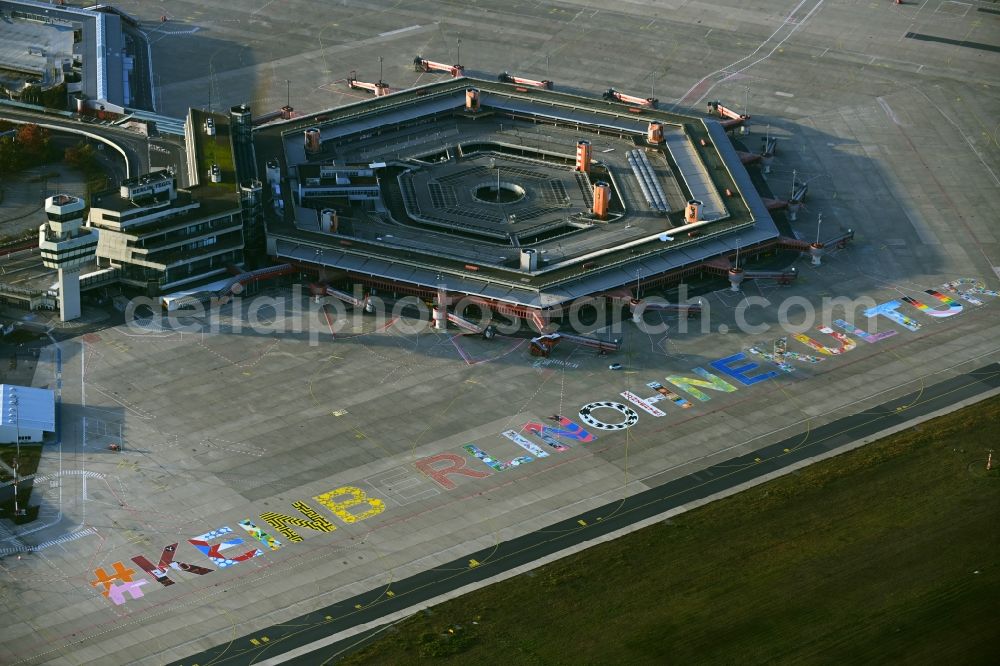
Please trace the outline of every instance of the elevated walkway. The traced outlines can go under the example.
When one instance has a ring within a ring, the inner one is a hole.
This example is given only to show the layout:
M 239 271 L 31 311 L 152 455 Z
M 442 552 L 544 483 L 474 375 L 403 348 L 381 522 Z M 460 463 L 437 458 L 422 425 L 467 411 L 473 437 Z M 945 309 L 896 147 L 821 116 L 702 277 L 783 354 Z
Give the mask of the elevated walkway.
M 532 338 L 530 345 L 530 353 L 534 356 L 548 357 L 555 346 L 565 340 L 586 347 L 595 349 L 602 355 L 611 352 L 619 351 L 621 347 L 621 340 L 602 340 L 581 335 L 561 333 L 549 333 Z

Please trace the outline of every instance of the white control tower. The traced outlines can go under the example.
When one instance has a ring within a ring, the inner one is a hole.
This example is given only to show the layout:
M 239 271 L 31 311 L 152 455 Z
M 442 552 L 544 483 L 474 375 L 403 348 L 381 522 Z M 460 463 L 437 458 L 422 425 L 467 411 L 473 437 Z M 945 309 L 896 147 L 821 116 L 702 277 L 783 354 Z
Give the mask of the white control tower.
M 44 266 L 58 270 L 58 277 L 61 321 L 69 321 L 78 318 L 81 313 L 79 280 L 80 268 L 94 258 L 98 241 L 98 231 L 83 227 L 83 213 L 85 206 L 83 199 L 64 194 L 59 194 L 46 199 L 45 210 L 48 221 L 39 227 L 39 249 Z

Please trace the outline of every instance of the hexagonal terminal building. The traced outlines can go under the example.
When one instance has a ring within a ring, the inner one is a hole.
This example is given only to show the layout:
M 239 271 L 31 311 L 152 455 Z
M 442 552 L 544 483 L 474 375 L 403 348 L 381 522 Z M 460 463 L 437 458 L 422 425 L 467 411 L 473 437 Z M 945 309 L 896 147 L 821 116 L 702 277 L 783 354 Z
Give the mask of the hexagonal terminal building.
M 59 194 L 46 199 L 45 206 L 47 221 L 39 227 L 39 248 L 44 267 L 58 270 L 58 284 L 61 321 L 69 321 L 81 316 L 79 277 L 81 267 L 94 259 L 98 242 L 97 230 L 83 227 L 83 221 L 85 204 L 82 199 L 65 194 Z
M 320 286 L 332 293 L 357 286 L 385 297 L 407 295 L 437 302 L 444 291 L 452 303 L 464 298 L 481 310 L 521 318 L 537 327 L 565 315 L 567 305 L 584 296 L 627 304 L 646 290 L 676 283 L 693 273 L 708 272 L 724 277 L 738 246 L 745 258 L 778 248 L 780 234 L 724 128 L 714 119 L 484 80 L 461 77 L 258 128 L 253 135 L 260 172 L 267 173 L 267 243 L 270 256 L 317 275 Z

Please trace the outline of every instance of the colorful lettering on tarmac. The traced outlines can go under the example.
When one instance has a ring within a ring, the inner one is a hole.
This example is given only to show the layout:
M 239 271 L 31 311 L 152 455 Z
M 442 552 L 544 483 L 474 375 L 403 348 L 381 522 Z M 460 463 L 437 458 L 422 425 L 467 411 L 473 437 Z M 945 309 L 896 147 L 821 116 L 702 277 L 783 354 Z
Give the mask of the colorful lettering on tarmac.
M 354 523 L 382 513 L 386 508 L 384 502 L 353 486 L 343 486 L 314 498 L 345 523 Z M 114 561 L 111 573 L 102 568 L 95 569 L 92 587 L 101 587 L 101 595 L 117 605 L 145 597 L 142 588 L 150 581 L 132 579 L 136 571 Z M 233 558 L 222 553 L 245 543 L 241 538 L 225 538 L 234 531 L 226 526 L 187 540 L 222 569 L 265 554 L 257 547 Z M 489 473 L 467 467 L 468 458 L 455 454 L 443 453 L 416 461 L 415 468 L 449 491 L 457 486 L 449 477 L 456 475 L 479 479 L 489 477 Z M 278 533 L 295 543 L 303 540 L 290 526 L 300 527 L 322 532 L 333 532 L 337 527 L 302 501 L 292 504 L 305 518 L 270 511 L 260 514 L 261 519 L 273 526 Z M 622 430 L 636 425 L 639 414 L 620 402 L 596 401 L 583 406 L 579 414 L 586 424 L 601 430 Z M 156 565 L 140 554 L 130 559 L 161 587 L 169 587 L 175 583 L 167 573 L 172 569 L 200 576 L 216 570 L 174 560 L 177 542 L 164 548 Z M 537 436 L 548 446 L 559 452 L 569 449 L 555 438 L 588 443 L 597 438 L 566 417 L 554 417 L 559 423 L 558 428 L 530 422 L 521 429 Z M 779 376 L 775 370 L 762 371 L 741 352 L 710 363 L 713 369 L 748 386 Z M 700 388 L 729 393 L 737 388 L 700 367 L 691 371 L 701 379 L 670 375 L 666 380 L 703 402 L 710 399 Z M 691 407 L 690 402 L 656 382 L 646 384 L 658 392 L 647 400 L 627 391 L 620 394 L 654 416 L 666 415 L 652 404 L 667 398 L 684 409 Z M 748 350 L 788 372 L 793 370 L 788 359 L 816 363 L 824 359 L 787 351 L 785 337 L 774 342 L 774 353 L 766 353 L 755 347 Z M 987 290 L 979 280 L 961 279 L 942 285 L 943 289 L 974 305 L 982 305 L 983 301 L 972 295 L 998 297 L 998 292 Z M 869 319 L 882 315 L 913 331 L 920 329 L 920 323 L 898 312 L 899 302 L 891 301 L 867 310 L 865 314 Z M 913 299 L 903 299 L 929 316 L 946 317 L 959 313 L 964 307 L 954 299 L 929 289 L 928 294 L 947 306 L 948 310 L 934 310 Z M 799 341 L 827 355 L 843 354 L 857 346 L 848 336 L 825 327 L 818 330 L 841 342 L 840 348 L 819 348 L 798 337 Z M 282 543 L 264 532 L 247 518 L 238 523 L 249 535 L 272 551 L 282 548 Z M 834 326 L 871 344 L 895 335 L 895 329 L 871 335 L 838 318 Z M 516 431 L 510 429 L 501 434 L 537 458 L 549 457 L 547 451 Z M 464 449 L 484 462 L 513 467 L 535 459 L 525 455 L 506 463 L 499 463 L 471 443 Z M 595 410 L 616 410 L 623 420 L 608 423 L 594 415 Z M 210 544 L 212 539 L 223 539 L 222 543 Z M 355 512 L 358 506 L 366 506 L 366 510 Z
M 869 333 L 841 319 L 837 319 L 833 321 L 834 326 L 838 327 L 846 332 L 859 338 L 870 344 L 873 344 L 897 334 L 896 329 L 891 329 L 875 333 Z
M 455 489 L 456 485 L 448 476 L 454 474 L 478 479 L 490 477 L 489 473 L 471 469 L 467 465 L 468 459 L 460 455 L 449 453 L 443 453 L 416 461 L 414 465 L 418 470 L 447 490 Z M 446 462 L 450 465 L 443 467 L 434 467 L 439 462 Z
M 168 568 L 198 575 L 204 575 L 216 571 L 197 565 L 193 565 L 181 562 L 175 562 L 174 557 L 178 543 L 165 546 L 159 559 L 159 567 L 154 566 L 148 559 L 141 555 L 131 557 L 132 561 L 153 578 L 157 582 L 164 586 L 174 585 L 174 581 L 168 577 Z
M 636 424 L 639 418 L 638 414 L 630 408 L 620 403 L 607 401 L 588 403 L 579 410 L 579 414 L 584 423 L 598 429 L 607 430 L 621 430 L 629 428 Z M 601 408 L 614 410 L 620 413 L 625 419 L 616 423 L 609 423 L 599 419 L 593 415 L 593 411 Z
M 119 561 L 112 564 L 113 573 L 108 573 L 101 566 L 93 571 L 97 579 L 91 582 L 92 588 L 103 584 L 102 596 L 108 597 L 113 586 L 113 581 L 133 582 L 132 574 L 137 573 L 132 569 L 126 568 L 122 562 Z
M 915 320 L 899 312 L 900 302 L 893 300 L 865 310 L 864 313 L 867 318 L 872 318 L 881 315 L 914 332 L 918 331 L 921 327 L 921 324 Z
M 124 582 L 120 585 L 112 585 L 108 591 L 108 598 L 116 605 L 121 605 L 125 604 L 127 600 L 124 595 L 127 592 L 132 599 L 144 598 L 144 594 L 140 587 L 148 583 L 146 580 Z
M 386 507 L 382 500 L 370 497 L 361 489 L 353 486 L 344 486 L 320 495 L 313 498 L 347 524 L 352 524 L 382 513 Z M 368 509 L 358 514 L 347 510 L 361 505 L 368 505 Z M 346 497 L 348 499 L 333 500 Z
M 830 336 L 841 344 L 836 347 L 828 347 L 804 334 L 796 334 L 793 336 L 796 340 L 805 345 L 820 353 L 828 355 L 838 355 L 849 352 L 855 348 L 857 343 L 853 339 L 842 333 L 836 332 L 832 328 L 824 326 L 818 329 L 821 332 Z
M 462 447 L 464 449 L 492 469 L 499 472 L 531 462 L 534 459 L 529 456 L 522 456 L 516 457 L 508 461 L 502 461 L 491 457 L 484 451 L 478 447 L 472 444 L 468 444 Z
M 271 525 L 278 533 L 286 538 L 291 542 L 299 542 L 303 540 L 301 536 L 288 526 L 292 525 L 321 532 L 331 532 L 337 529 L 335 525 L 319 514 L 307 504 L 303 502 L 296 502 L 291 506 L 307 517 L 305 519 L 274 512 L 267 512 L 260 514 L 260 518 Z
M 558 419 L 559 425 L 558 429 L 550 426 L 545 426 L 544 430 L 551 435 L 586 443 L 594 441 L 596 437 L 568 418 L 560 416 Z
M 666 380 L 690 394 L 698 400 L 704 402 L 712 399 L 707 394 L 701 391 L 699 387 L 726 393 L 736 392 L 737 388 L 719 377 L 708 372 L 702 368 L 696 367 L 691 370 L 703 379 L 696 379 L 675 375 L 667 376 Z
M 748 374 L 762 367 L 751 361 L 737 367 L 731 367 L 734 363 L 738 363 L 747 360 L 746 355 L 741 352 L 736 354 L 710 363 L 713 368 L 741 382 L 745 386 L 749 386 L 779 376 L 778 371 L 769 371 L 754 375 Z
M 507 430 L 501 434 L 506 437 L 537 458 L 549 457 L 549 453 L 514 430 Z M 565 450 L 566 446 L 561 448 Z
M 193 546 L 204 554 L 215 564 L 220 568 L 226 568 L 264 554 L 263 551 L 255 548 L 236 556 L 223 556 L 222 551 L 234 548 L 244 543 L 243 539 L 239 538 L 226 539 L 220 543 L 210 544 L 208 540 L 221 539 L 234 532 L 231 527 L 224 526 L 188 540 Z
M 620 392 L 620 395 L 640 408 L 644 411 L 656 417 L 662 417 L 666 415 L 664 412 L 650 403 L 629 391 Z
M 677 406 L 686 409 L 692 407 L 692 404 L 683 397 L 667 388 L 660 383 L 655 381 L 647 383 L 648 387 L 653 389 L 665 398 L 670 400 Z
M 799 353 L 787 350 L 787 337 L 783 337 L 776 339 L 773 343 L 773 352 L 767 352 L 763 350 L 758 346 L 754 346 L 747 349 L 749 353 L 760 356 L 766 360 L 774 364 L 783 372 L 789 373 L 794 371 L 795 367 L 786 361 L 791 360 L 796 360 L 808 363 L 815 364 L 825 360 L 819 357 Z
M 584 443 L 594 442 L 596 437 L 568 418 L 558 415 L 554 417 L 560 425 L 555 427 L 533 422 L 526 423 L 521 429 L 537 436 L 544 443 L 558 452 L 569 450 L 568 446 L 561 442 L 557 438 Z
M 282 547 L 282 543 L 273 537 L 264 532 L 257 526 L 248 519 L 239 521 L 240 527 L 256 540 L 268 546 L 271 551 L 276 551 Z
M 927 290 L 924 292 L 948 306 L 946 310 L 937 310 L 911 297 L 903 297 L 902 300 L 908 303 L 928 316 L 939 318 L 943 318 L 953 316 L 961 313 L 963 309 L 962 304 L 945 295 L 933 290 Z
M 985 283 L 979 280 L 968 278 L 962 278 L 942 285 L 944 290 L 956 293 L 965 300 L 976 305 L 982 305 L 983 301 L 969 294 L 985 295 L 993 297 L 1000 297 L 1000 292 L 992 290 L 986 289 Z
M 551 429 L 541 423 L 529 422 L 524 425 L 522 429 L 533 434 L 543 441 L 545 444 L 559 452 L 569 451 L 569 447 L 557 440 L 550 432 Z

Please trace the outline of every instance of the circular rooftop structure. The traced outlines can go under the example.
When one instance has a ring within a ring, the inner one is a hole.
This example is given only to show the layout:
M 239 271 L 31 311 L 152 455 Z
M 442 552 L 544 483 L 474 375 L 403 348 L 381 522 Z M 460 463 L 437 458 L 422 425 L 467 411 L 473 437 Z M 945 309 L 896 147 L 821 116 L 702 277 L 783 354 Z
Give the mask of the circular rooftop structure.
M 407 169 L 397 177 L 407 215 L 415 222 L 507 243 L 515 236 L 520 243 L 529 243 L 560 234 L 576 231 L 592 205 L 591 182 L 586 174 L 571 171 L 564 166 L 523 159 L 487 150 L 469 157 Z

